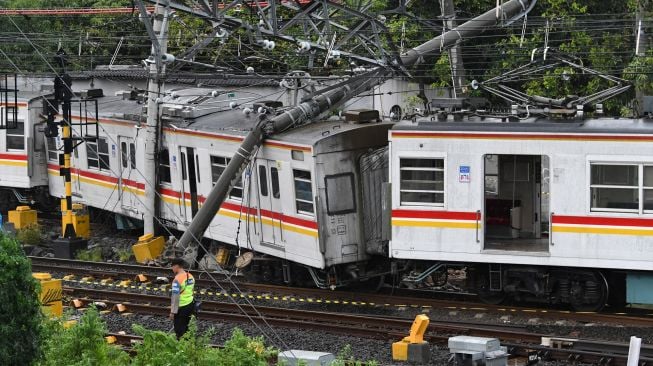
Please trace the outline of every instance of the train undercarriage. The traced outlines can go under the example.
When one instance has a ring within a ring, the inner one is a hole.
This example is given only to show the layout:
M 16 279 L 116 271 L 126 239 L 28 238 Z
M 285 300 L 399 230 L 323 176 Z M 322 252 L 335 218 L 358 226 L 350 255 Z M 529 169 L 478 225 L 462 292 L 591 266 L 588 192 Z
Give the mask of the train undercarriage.
M 508 264 L 499 264 L 404 261 L 386 262 L 383 266 L 379 263 L 364 263 L 336 266 L 323 270 L 306 267 L 275 258 L 262 257 L 252 262 L 247 274 L 256 280 L 298 286 L 314 286 L 331 289 L 353 287 L 374 291 L 387 287 L 401 288 L 422 293 L 440 293 L 466 295 L 476 295 L 480 301 L 490 304 L 510 303 L 515 304 L 544 304 L 548 306 L 559 306 L 577 311 L 599 311 L 607 305 L 614 306 L 623 306 L 625 297 L 625 273 L 587 268 L 528 266 Z

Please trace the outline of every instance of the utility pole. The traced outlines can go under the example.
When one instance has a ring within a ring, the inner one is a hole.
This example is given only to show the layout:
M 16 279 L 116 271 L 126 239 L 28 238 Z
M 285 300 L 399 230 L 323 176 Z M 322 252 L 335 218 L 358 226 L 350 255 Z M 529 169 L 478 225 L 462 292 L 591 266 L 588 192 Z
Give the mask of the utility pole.
M 147 116 L 145 132 L 145 165 L 143 169 L 146 183 L 145 187 L 144 212 L 143 216 L 144 224 L 144 234 L 155 234 L 155 220 L 159 209 L 157 195 L 158 184 L 157 175 L 158 142 L 160 133 L 158 101 L 164 88 L 165 69 L 168 32 L 168 19 L 170 11 L 167 0 L 156 4 L 153 16 L 153 25 L 150 25 L 146 9 L 142 1 L 138 1 L 139 9 L 145 25 L 152 42 L 151 57 L 145 62 L 149 63 L 149 75 L 147 99 Z
M 645 6 L 650 0 L 638 0 L 638 7 L 636 15 L 636 44 L 635 57 L 645 57 L 648 50 L 648 41 L 644 19 L 645 15 Z M 642 116 L 643 112 L 644 89 L 640 86 L 636 85 L 635 91 L 636 93 L 636 106 L 635 111 L 636 117 Z
M 454 94 L 453 97 L 466 94 L 463 87 L 465 76 L 462 55 L 462 49 L 458 41 L 455 46 L 449 49 L 448 53 L 452 76 Z M 442 15 L 444 24 L 446 31 L 453 29 L 457 26 L 455 18 L 455 12 L 453 0 L 440 0 L 441 2 Z

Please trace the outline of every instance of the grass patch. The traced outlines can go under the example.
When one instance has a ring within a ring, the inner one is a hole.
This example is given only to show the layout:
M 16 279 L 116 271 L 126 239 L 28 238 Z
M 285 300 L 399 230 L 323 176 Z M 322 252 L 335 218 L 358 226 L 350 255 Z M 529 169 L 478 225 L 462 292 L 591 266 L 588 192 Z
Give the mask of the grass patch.
M 91 249 L 79 251 L 76 255 L 76 259 L 79 260 L 95 262 L 102 262 L 103 260 L 102 254 L 102 250 L 100 247 L 96 247 Z
M 41 243 L 41 227 L 37 224 L 31 224 L 26 227 L 16 230 L 16 238 L 18 242 L 24 245 L 37 245 Z

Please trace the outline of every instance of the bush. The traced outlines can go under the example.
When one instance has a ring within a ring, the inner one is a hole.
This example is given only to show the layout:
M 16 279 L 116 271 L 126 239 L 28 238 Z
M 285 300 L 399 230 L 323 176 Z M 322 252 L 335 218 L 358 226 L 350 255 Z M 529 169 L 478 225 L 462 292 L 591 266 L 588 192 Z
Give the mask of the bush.
M 63 328 L 59 322 L 50 324 L 50 337 L 46 340 L 44 356 L 39 366 L 76 366 L 97 365 L 118 366 L 129 365 L 129 355 L 116 346 L 107 344 L 104 338 L 107 331 L 103 322 L 95 308 L 89 308 L 75 325 L 67 329 Z
M 79 251 L 76 255 L 76 259 L 78 260 L 96 262 L 102 262 L 103 260 L 102 254 L 102 250 L 100 247 L 96 247 L 91 249 Z
M 41 243 L 41 230 L 39 224 L 33 224 L 23 228 L 16 230 L 16 238 L 19 243 L 26 245 L 37 245 Z
M 117 257 L 120 262 L 127 262 L 132 258 L 133 254 L 132 249 L 130 248 L 124 248 L 120 249 L 116 249 L 115 252 Z
M 25 256 L 17 241 L 6 236 L 0 235 L 0 283 L 2 287 L 0 294 L 0 365 L 30 365 L 39 354 L 41 326 L 41 314 L 38 296 L 38 283 L 32 276 L 30 261 Z
M 132 361 L 132 365 L 143 366 L 188 365 L 207 366 L 268 366 L 267 360 L 275 351 L 264 346 L 261 338 L 252 338 L 245 336 L 241 330 L 235 329 L 231 337 L 222 349 L 212 348 L 209 343 L 212 331 L 199 335 L 196 320 L 192 318 L 188 331 L 178 342 L 174 334 L 147 330 L 138 325 L 132 326 L 135 332 L 143 337 L 143 343 L 135 346 L 136 355 Z
M 357 360 L 354 358 L 352 349 L 350 345 L 346 345 L 338 354 L 336 360 L 330 365 L 335 366 L 378 366 L 378 362 L 374 360 L 363 361 Z

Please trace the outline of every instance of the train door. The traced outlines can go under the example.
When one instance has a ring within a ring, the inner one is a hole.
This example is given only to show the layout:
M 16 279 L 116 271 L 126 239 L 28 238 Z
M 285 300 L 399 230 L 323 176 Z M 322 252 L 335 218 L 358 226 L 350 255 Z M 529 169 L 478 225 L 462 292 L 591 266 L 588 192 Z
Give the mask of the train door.
M 197 189 L 196 158 L 194 149 L 191 147 L 185 147 L 181 146 L 180 151 L 181 177 L 182 186 L 181 187 L 182 217 L 186 222 L 190 222 L 199 209 Z
M 281 224 L 282 213 L 281 196 L 279 178 L 279 168 L 274 160 L 257 159 L 257 171 L 259 191 L 259 220 L 262 238 L 263 243 L 279 247 L 283 246 L 284 239 L 283 236 L 283 230 Z
M 549 160 L 547 156 L 533 155 L 505 155 L 487 154 L 484 160 L 485 167 L 484 171 L 485 211 L 484 217 L 485 225 L 484 249 L 520 251 L 548 251 L 549 247 L 548 232 L 548 210 L 549 204 L 548 179 L 543 183 L 543 176 L 548 177 L 549 168 Z
M 137 173 L 136 160 L 136 149 L 134 139 L 130 137 L 118 136 L 118 141 L 120 157 L 120 171 L 118 185 L 119 183 L 119 196 L 122 208 L 129 210 L 135 210 L 137 206 L 136 187 L 135 182 L 138 175 Z

